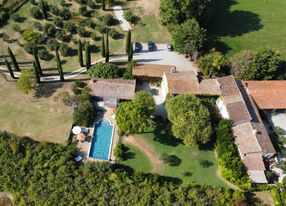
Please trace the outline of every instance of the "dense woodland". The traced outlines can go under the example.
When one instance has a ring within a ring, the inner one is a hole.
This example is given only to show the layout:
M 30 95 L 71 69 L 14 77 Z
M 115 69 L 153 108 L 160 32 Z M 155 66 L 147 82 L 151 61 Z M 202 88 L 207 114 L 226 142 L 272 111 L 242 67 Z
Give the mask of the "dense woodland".
M 78 165 L 73 161 L 76 151 L 75 146 L 71 145 L 64 147 L 60 145 L 36 142 L 28 138 L 22 138 L 2 132 L 0 134 L 0 180 L 0 190 L 11 192 L 17 205 L 169 205 L 173 204 L 178 205 L 188 205 L 192 204 L 201 205 L 239 205 L 243 204 L 245 198 L 242 193 L 223 188 L 213 188 L 208 186 L 188 185 L 175 185 L 174 183 L 167 181 L 167 178 L 152 174 L 132 173 L 113 165 L 106 163 L 89 163 Z

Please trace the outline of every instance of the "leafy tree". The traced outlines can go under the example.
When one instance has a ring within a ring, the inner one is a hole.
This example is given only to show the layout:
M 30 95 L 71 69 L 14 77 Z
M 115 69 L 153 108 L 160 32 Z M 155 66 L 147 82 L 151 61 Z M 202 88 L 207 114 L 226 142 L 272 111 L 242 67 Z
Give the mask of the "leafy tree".
M 40 9 L 41 8 L 36 7 L 32 7 L 31 12 L 32 17 L 34 17 L 36 19 L 42 19 L 43 17 L 42 13 Z
M 200 23 L 206 25 L 210 19 L 212 14 L 213 6 L 213 0 L 194 0 L 190 1 L 182 0 L 161 0 L 160 8 L 160 12 L 161 20 L 165 25 L 180 24 L 190 19 L 195 19 Z
M 254 52 L 250 50 L 245 50 L 238 53 L 231 57 L 230 62 L 231 71 L 230 72 L 235 78 L 242 79 L 244 75 L 245 70 L 247 70 L 254 55 Z
M 135 23 L 136 21 L 136 17 L 131 10 L 127 10 L 125 11 L 124 12 L 124 17 L 127 21 L 131 23 Z
M 10 74 L 11 78 L 16 79 L 14 75 L 13 71 L 10 64 L 6 58 L 4 59 L 5 63 L 5 64 Z
M 47 4 L 44 0 L 40 0 L 39 5 L 42 12 L 44 18 L 47 20 L 48 16 L 47 9 Z
M 85 47 L 86 61 L 86 66 L 87 72 L 90 68 L 91 64 L 91 60 L 90 47 L 89 42 L 86 42 Z
M 131 41 L 131 30 L 129 30 L 127 35 L 126 42 L 126 46 L 125 50 L 128 55 L 129 53 Z
M 105 57 L 106 53 L 105 55 L 105 43 L 104 34 L 102 37 L 101 53 L 102 57 Z
M 270 80 L 275 79 L 279 76 L 281 68 L 283 61 L 281 58 L 281 55 L 277 52 L 273 50 L 269 49 L 259 49 L 255 54 L 250 62 L 249 66 L 248 67 L 245 71 L 243 77 L 244 80 Z
M 29 53 L 29 54 L 33 54 L 34 51 L 36 47 L 36 44 L 32 42 L 28 42 L 24 44 L 24 47 L 25 51 Z
M 20 71 L 20 69 L 15 57 L 11 49 L 8 47 L 8 53 L 13 64 L 16 71 Z
M 33 70 L 35 77 L 37 83 L 40 84 L 41 81 L 40 76 L 38 72 L 37 66 L 36 65 L 34 61 L 33 64 Z
M 53 19 L 53 23 L 58 27 L 62 28 L 64 24 L 63 21 L 63 19 L 59 17 L 54 17 Z
M 71 49 L 67 44 L 63 43 L 61 44 L 60 45 L 59 50 L 61 54 L 61 55 L 65 57 L 70 55 Z
M 132 101 L 138 104 L 146 113 L 149 117 L 154 111 L 155 113 L 156 105 L 155 101 L 153 97 L 150 93 L 142 91 L 139 92 L 136 92 L 134 96 Z
M 189 52 L 186 53 L 191 53 L 191 55 L 197 51 L 200 51 L 204 45 L 206 40 L 206 30 L 200 27 L 199 23 L 194 19 L 190 19 L 185 22 L 179 25 L 177 25 L 173 26 L 171 33 L 172 39 L 174 45 L 174 49 L 179 52 L 183 53 L 187 51 Z M 187 44 L 193 48 L 193 51 L 190 51 L 191 50 L 186 48 Z
M 83 54 L 82 49 L 83 51 L 82 46 L 82 44 L 80 40 L 78 42 L 78 53 L 79 63 L 82 68 L 84 66 L 83 61 Z
M 106 42 L 105 57 L 105 62 L 109 62 L 109 32 L 107 28 L 106 35 Z
M 33 56 L 34 54 L 34 62 L 36 66 L 37 72 L 38 70 L 39 75 L 43 75 L 42 69 L 40 63 L 38 56 L 38 50 L 39 49 L 35 48 L 34 52 Z
M 22 92 L 26 94 L 28 94 L 31 90 L 35 88 L 36 84 L 35 74 L 34 73 L 33 69 L 22 69 L 20 75 L 19 80 L 17 82 L 17 88 Z
M 123 132 L 127 134 L 138 133 L 145 131 L 148 128 L 149 124 L 149 117 L 147 113 L 146 115 L 146 110 L 141 107 L 143 106 L 133 101 L 131 102 L 126 102 L 122 103 L 119 105 L 116 117 L 117 121 L 117 125 L 119 130 L 119 132 Z
M 124 158 L 124 146 L 122 142 L 123 141 L 119 141 L 116 145 L 114 151 L 114 156 L 116 157 L 116 161 L 122 161 Z
M 119 71 L 118 67 L 114 64 L 110 63 L 96 63 L 95 65 L 90 68 L 87 72 L 87 74 L 91 77 L 103 78 L 108 79 L 118 78 L 119 76 Z
M 56 49 L 56 56 L 57 66 L 59 73 L 60 77 L 60 81 L 64 81 L 64 76 L 63 72 L 62 65 L 60 58 L 58 49 Z
M 214 50 L 212 50 L 207 54 L 205 55 L 200 57 L 198 64 L 198 65 L 202 72 L 204 76 L 208 76 L 210 77 L 214 74 L 218 75 L 223 73 L 225 70 L 226 65 L 227 67 L 227 62 L 225 57 L 219 52 Z
M 23 33 L 22 35 L 25 41 L 30 42 L 35 42 L 33 43 L 37 42 L 38 38 L 39 40 L 40 34 L 41 33 L 35 32 L 31 29 L 26 29 Z
M 172 124 L 172 131 L 175 137 L 179 139 L 182 139 L 185 144 L 191 146 L 195 144 L 202 144 L 206 143 L 210 140 L 212 132 L 212 128 L 210 120 L 210 113 L 208 109 L 202 102 L 199 98 L 193 95 L 178 95 L 178 96 L 168 99 L 166 103 L 166 108 L 168 113 L 168 117 Z
M 45 34 L 50 37 L 55 37 L 55 35 L 56 31 L 57 31 L 55 26 L 51 24 L 48 23 L 44 25 L 44 34 Z
M 54 50 L 59 49 L 60 45 L 58 41 L 54 39 L 48 39 L 47 44 L 47 48 L 52 51 L 56 51 Z
M 84 126 L 90 126 L 90 125 L 94 119 L 95 115 L 95 109 L 93 105 L 89 99 L 90 99 L 90 95 L 87 99 L 83 97 L 82 96 L 81 101 L 79 107 L 75 110 L 73 114 L 73 118 L 74 124 Z M 83 94 L 84 96 L 86 95 L 84 94 Z M 88 94 L 89 96 L 89 93 Z

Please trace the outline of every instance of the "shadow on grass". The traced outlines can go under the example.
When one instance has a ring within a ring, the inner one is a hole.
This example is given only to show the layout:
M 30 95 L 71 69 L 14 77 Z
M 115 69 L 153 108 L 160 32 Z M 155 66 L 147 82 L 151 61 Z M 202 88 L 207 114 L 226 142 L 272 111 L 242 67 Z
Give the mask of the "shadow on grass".
M 43 98 L 48 98 L 52 96 L 57 90 L 58 89 L 62 87 L 62 83 L 51 83 L 53 84 L 47 83 L 43 83 L 41 84 L 36 88 L 35 92 L 34 97 L 38 98 L 45 97 Z

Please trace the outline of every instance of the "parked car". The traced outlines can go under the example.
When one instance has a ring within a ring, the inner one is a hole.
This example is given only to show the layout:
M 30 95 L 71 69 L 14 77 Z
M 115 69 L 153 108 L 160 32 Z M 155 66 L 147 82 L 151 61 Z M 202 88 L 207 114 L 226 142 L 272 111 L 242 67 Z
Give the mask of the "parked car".
M 154 42 L 149 42 L 147 43 L 148 47 L 148 51 L 152 51 L 156 50 L 156 46 Z
M 141 51 L 143 47 L 141 43 L 137 42 L 136 41 L 134 45 L 135 47 L 135 52 L 140 52 Z
M 172 44 L 167 44 L 167 48 L 169 51 L 173 51 L 173 47 Z

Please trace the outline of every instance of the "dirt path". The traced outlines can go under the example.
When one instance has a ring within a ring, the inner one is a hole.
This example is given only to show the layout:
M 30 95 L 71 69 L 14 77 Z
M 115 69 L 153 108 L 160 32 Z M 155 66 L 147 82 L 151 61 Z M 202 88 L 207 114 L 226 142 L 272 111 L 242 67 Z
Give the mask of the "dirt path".
M 137 136 L 129 136 L 123 138 L 123 143 L 125 144 L 129 144 L 133 146 L 145 154 L 145 155 L 149 160 L 152 166 L 152 172 L 158 172 L 162 165 L 162 161 L 160 160 L 153 147 L 144 140 L 144 139 Z

